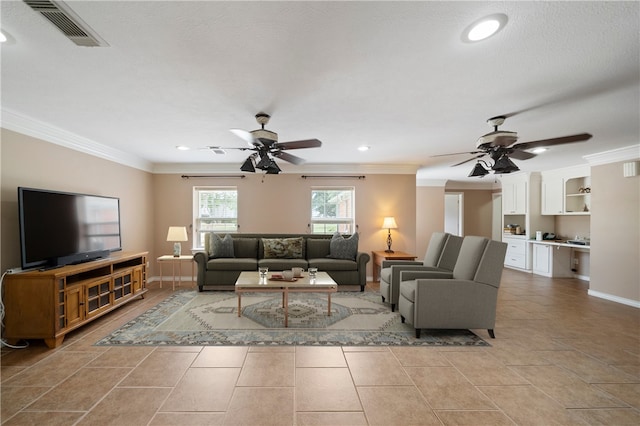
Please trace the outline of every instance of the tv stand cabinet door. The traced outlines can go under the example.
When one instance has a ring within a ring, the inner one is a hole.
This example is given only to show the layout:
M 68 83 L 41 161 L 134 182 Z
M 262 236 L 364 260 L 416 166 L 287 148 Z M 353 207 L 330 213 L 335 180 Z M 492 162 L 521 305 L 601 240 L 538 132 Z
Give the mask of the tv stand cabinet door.
M 85 318 L 85 302 L 84 287 L 80 285 L 68 288 L 65 292 L 65 306 L 64 310 L 66 319 L 65 324 L 65 328 L 73 327 L 83 322 Z

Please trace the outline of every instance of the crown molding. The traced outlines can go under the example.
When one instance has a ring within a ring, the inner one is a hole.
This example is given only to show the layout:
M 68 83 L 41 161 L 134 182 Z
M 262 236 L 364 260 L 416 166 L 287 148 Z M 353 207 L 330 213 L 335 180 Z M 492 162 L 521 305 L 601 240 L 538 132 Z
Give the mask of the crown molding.
M 6 109 L 2 109 L 0 126 L 6 129 L 62 146 L 77 151 L 145 171 L 151 172 L 152 168 L 152 164 L 148 161 L 126 152 L 118 150 L 92 140 L 28 117 L 19 114 Z
M 630 146 L 594 154 L 587 155 L 582 157 L 592 166 L 595 165 L 600 165 L 617 162 L 635 160 L 640 159 L 640 144 Z
M 281 174 L 324 174 L 406 174 L 415 175 L 418 169 L 417 165 L 373 164 L 312 164 L 308 163 L 298 166 L 279 161 L 278 164 L 282 169 Z M 152 173 L 157 174 L 200 173 L 214 174 L 219 173 L 239 173 L 240 164 L 218 163 L 154 163 Z

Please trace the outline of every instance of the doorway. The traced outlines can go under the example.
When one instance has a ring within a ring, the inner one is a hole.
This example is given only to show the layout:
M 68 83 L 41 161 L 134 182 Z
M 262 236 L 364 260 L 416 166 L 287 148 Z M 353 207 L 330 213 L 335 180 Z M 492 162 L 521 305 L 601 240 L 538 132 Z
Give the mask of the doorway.
M 445 193 L 445 232 L 452 234 L 452 235 L 463 236 L 464 229 L 464 215 L 463 200 L 464 194 L 460 192 Z

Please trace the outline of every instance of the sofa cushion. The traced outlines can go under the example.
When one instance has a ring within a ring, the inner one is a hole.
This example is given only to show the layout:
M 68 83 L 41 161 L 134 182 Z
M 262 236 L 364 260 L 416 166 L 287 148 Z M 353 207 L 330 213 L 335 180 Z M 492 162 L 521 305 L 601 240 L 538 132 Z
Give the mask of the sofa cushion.
M 336 232 L 333 236 L 330 242 L 330 251 L 329 258 L 355 260 L 357 254 L 359 237 L 357 232 L 353 234 L 348 238 L 345 239 L 340 233 Z
M 263 238 L 262 240 L 265 259 L 274 258 L 288 259 L 303 258 L 303 245 L 304 241 L 303 237 L 298 237 L 294 238 L 273 238 L 275 239 Z
M 207 270 L 212 271 L 218 270 L 219 271 L 257 271 L 257 259 L 245 258 L 211 258 L 207 263 Z
M 307 238 L 307 259 L 323 258 L 327 257 L 330 253 L 330 244 L 331 240 L 327 238 L 320 239 L 316 238 Z
M 233 240 L 230 234 L 226 234 L 224 238 L 222 238 L 218 235 L 212 232 L 210 242 L 210 249 L 209 256 L 213 258 L 234 258 L 234 249 Z
M 320 258 L 308 259 L 309 267 L 315 267 L 322 271 L 358 271 L 358 263 L 352 260 L 340 259 L 333 259 L 324 257 L 326 258 Z
M 308 266 L 308 263 L 306 259 L 298 259 L 272 258 L 267 259 L 260 259 L 257 264 L 261 267 L 265 266 L 269 268 L 269 271 L 278 271 L 289 270 L 295 267 L 299 267 L 306 270 Z
M 258 238 L 234 238 L 234 253 L 236 258 L 248 258 L 257 259 L 258 255 Z

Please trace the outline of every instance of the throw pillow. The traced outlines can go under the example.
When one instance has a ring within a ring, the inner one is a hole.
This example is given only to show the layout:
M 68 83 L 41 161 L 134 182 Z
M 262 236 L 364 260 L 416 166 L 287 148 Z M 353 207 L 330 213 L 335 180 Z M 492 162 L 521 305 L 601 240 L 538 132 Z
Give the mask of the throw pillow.
M 221 238 L 217 234 L 213 234 L 212 246 L 212 250 L 211 257 L 216 258 L 233 258 L 234 254 L 233 239 L 230 234 L 225 235 L 225 237 Z
M 329 258 L 355 260 L 357 255 L 359 237 L 357 232 L 353 234 L 348 238 L 345 239 L 342 235 L 337 232 L 333 234 L 330 244 L 330 251 Z
M 298 237 L 296 238 L 269 239 L 265 238 L 262 239 L 265 259 L 270 258 L 303 258 L 303 237 Z

